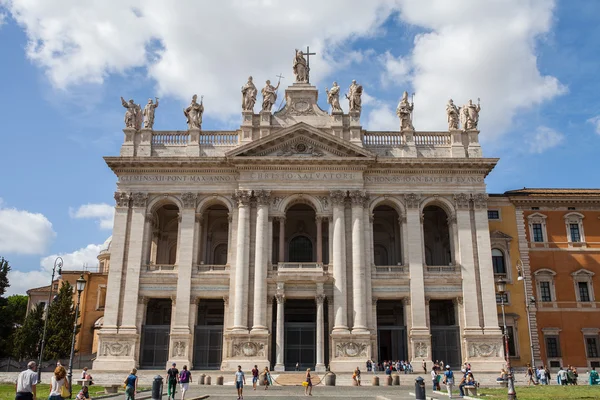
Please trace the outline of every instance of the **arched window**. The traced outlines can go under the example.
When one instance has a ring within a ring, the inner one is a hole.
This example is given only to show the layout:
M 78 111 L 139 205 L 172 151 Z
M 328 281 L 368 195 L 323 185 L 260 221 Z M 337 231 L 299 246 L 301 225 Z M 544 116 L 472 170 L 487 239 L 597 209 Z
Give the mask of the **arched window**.
M 313 248 L 311 240 L 307 236 L 299 235 L 290 240 L 289 247 L 289 262 L 313 262 Z
M 501 250 L 497 249 L 492 249 L 492 256 L 493 270 L 495 275 L 501 275 L 505 276 L 507 272 L 506 271 L 506 265 L 504 257 L 504 253 Z

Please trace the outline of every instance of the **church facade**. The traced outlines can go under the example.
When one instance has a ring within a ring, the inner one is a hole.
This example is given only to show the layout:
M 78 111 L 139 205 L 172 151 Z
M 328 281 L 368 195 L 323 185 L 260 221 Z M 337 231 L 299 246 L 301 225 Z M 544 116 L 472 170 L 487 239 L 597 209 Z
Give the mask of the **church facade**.
M 319 108 L 317 87 L 298 77 L 285 91 L 285 106 L 274 114 L 263 101 L 263 110 L 255 114 L 252 101 L 244 103 L 241 128 L 234 131 L 203 131 L 200 126 L 203 109 L 194 100 L 185 112 L 191 128 L 186 131 L 155 131 L 150 126 L 128 125 L 120 156 L 104 158 L 118 178 L 105 312 L 94 370 L 124 370 L 134 367 L 163 369 L 171 361 L 197 369 L 226 369 L 258 365 L 284 371 L 299 366 L 318 370 L 349 371 L 368 360 L 443 361 L 454 366 L 469 362 L 478 370 L 499 370 L 503 362 L 502 335 L 498 325 L 484 177 L 495 167 L 497 159 L 483 158 L 475 124 L 460 130 L 456 123 L 446 132 L 417 132 L 405 119 L 397 132 L 364 131 L 360 119 L 360 90 L 348 115 L 339 108 L 339 98 L 330 98 L 331 114 Z M 272 105 L 275 87 L 262 92 Z M 257 95 L 252 83 L 248 95 Z

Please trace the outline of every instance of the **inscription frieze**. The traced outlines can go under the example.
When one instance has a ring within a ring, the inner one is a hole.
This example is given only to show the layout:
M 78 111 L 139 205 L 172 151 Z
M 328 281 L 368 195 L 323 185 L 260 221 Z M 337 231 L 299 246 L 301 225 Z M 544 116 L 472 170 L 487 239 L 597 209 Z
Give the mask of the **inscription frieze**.
M 365 182 L 371 184 L 452 184 L 480 184 L 484 183 L 484 178 L 481 176 L 443 176 L 421 175 L 365 175 L 364 178 Z

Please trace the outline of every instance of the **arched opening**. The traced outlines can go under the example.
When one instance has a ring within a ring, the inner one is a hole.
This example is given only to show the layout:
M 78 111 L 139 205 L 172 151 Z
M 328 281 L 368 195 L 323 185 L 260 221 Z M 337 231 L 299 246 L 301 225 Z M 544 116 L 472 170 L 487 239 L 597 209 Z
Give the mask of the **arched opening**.
M 423 213 L 423 224 L 425 255 L 425 261 L 427 266 L 446 266 L 451 264 L 452 260 L 450 236 L 450 232 L 448 222 L 448 216 L 444 210 L 438 206 L 431 205 L 424 208 Z
M 376 266 L 385 266 L 402 264 L 401 233 L 399 223 L 399 214 L 395 209 L 387 205 L 380 205 L 373 210 L 373 240 L 374 262 Z
M 177 247 L 179 228 L 179 208 L 173 204 L 165 204 L 156 210 L 155 214 L 156 218 L 153 232 L 152 234 L 151 263 L 159 265 L 175 265 L 177 262 Z
M 504 254 L 501 250 L 497 249 L 492 249 L 492 259 L 494 275 L 505 276 L 506 276 L 507 271 L 506 270 L 506 265 L 505 261 Z
M 289 262 L 317 262 L 316 252 L 317 236 L 316 213 L 312 207 L 306 204 L 295 204 L 286 211 L 284 226 L 284 235 L 283 239 L 279 237 L 280 231 L 277 234 L 277 243 L 282 243 L 280 240 L 287 244 L 284 249 L 284 261 Z M 274 250 L 280 251 L 277 246 L 274 246 Z M 278 253 L 277 259 L 281 260 Z
M 202 230 L 200 237 L 199 255 L 198 260 L 202 263 L 210 265 L 226 265 L 228 261 L 229 227 L 228 210 L 224 205 L 216 204 L 209 207 L 202 212 L 203 217 L 201 225 Z

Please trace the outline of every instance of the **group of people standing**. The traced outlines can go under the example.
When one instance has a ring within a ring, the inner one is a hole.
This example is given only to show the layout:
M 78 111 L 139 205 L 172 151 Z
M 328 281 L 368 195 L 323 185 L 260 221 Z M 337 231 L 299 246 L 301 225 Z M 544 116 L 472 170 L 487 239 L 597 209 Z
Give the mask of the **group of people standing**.
M 368 372 L 383 371 L 390 374 L 394 371 L 399 372 L 403 372 L 406 374 L 413 372 L 413 367 L 410 362 L 402 360 L 398 360 L 394 361 L 390 360 L 385 360 L 377 362 L 377 363 L 371 360 L 366 360 L 366 368 Z

